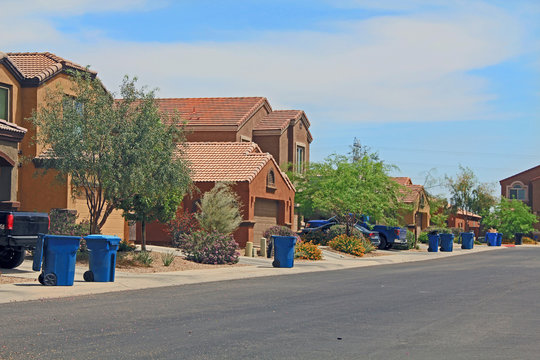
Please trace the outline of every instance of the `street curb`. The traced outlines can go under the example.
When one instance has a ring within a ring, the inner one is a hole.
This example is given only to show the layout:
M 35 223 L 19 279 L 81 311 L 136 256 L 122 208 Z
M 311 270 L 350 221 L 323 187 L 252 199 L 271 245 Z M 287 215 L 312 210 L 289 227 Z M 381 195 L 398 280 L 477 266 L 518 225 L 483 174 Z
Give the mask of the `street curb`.
M 82 280 L 82 274 L 86 269 L 80 267 L 76 268 L 75 281 L 73 286 L 44 287 L 36 281 L 23 283 L 0 285 L 0 303 L 39 300 L 109 293 L 130 290 L 138 290 L 170 286 L 176 286 L 219 281 L 248 279 L 260 277 L 299 274 L 311 272 L 330 271 L 381 265 L 386 265 L 410 262 L 423 261 L 478 253 L 488 251 L 505 250 L 512 249 L 505 247 L 493 247 L 481 246 L 471 250 L 456 249 L 455 251 L 443 253 L 385 251 L 388 255 L 360 258 L 345 257 L 341 259 L 331 259 L 319 261 L 296 261 L 294 268 L 274 268 L 271 264 L 271 259 L 241 257 L 240 263 L 246 263 L 251 266 L 196 270 L 156 273 L 125 273 L 117 270 L 115 283 L 89 283 Z M 31 271 L 31 263 L 28 259 L 21 267 L 7 276 L 37 278 L 38 273 Z

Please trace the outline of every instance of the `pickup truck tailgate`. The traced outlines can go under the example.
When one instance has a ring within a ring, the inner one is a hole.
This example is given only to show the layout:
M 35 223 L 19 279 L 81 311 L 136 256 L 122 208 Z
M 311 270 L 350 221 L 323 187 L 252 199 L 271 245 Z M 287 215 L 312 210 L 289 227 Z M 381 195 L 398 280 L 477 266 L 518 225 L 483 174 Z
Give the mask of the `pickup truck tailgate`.
M 49 219 L 47 214 L 34 212 L 14 212 L 13 230 L 11 232 L 11 236 L 19 236 L 36 235 L 40 233 L 48 233 L 49 225 Z

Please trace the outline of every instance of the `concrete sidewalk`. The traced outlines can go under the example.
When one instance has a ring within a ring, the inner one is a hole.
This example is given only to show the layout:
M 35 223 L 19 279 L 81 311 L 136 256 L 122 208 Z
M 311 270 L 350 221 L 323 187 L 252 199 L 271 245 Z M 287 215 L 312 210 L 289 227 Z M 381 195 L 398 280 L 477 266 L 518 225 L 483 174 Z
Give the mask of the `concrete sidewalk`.
M 18 268 L 10 270 L 2 269 L 2 276 L 10 276 L 34 279 L 36 281 L 0 285 L 0 303 L 14 302 L 106 293 L 112 292 L 191 284 L 208 282 L 305 273 L 310 272 L 338 270 L 370 266 L 429 260 L 488 251 L 506 250 L 508 247 L 498 247 L 478 246 L 471 250 L 461 250 L 458 245 L 454 247 L 454 252 L 446 252 L 428 253 L 425 249 L 421 251 L 412 251 L 394 250 L 384 251 L 378 250 L 379 256 L 360 258 L 354 258 L 324 251 L 325 260 L 319 261 L 295 261 L 294 268 L 272 268 L 272 259 L 241 257 L 240 263 L 249 266 L 235 267 L 222 267 L 213 269 L 195 270 L 155 273 L 131 273 L 116 271 L 115 283 L 91 283 L 83 281 L 83 274 L 88 268 L 76 267 L 75 282 L 73 286 L 64 286 L 52 287 L 42 286 L 37 280 L 38 272 L 32 271 L 32 262 L 28 259 Z M 173 250 L 169 248 L 148 247 L 156 252 Z

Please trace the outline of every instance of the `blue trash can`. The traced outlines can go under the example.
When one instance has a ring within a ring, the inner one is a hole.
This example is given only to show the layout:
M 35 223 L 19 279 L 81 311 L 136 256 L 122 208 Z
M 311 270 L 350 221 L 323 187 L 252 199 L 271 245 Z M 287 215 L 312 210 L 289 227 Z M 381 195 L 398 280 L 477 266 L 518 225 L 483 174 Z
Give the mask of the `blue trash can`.
M 443 252 L 452 252 L 453 250 L 453 245 L 454 235 L 452 234 L 440 234 L 440 250 Z
M 83 277 L 85 281 L 104 282 L 114 282 L 115 274 L 115 270 L 117 251 L 121 240 L 118 236 L 98 235 L 89 235 L 84 238 L 90 254 L 89 259 L 89 270 L 84 273 Z
M 460 233 L 462 245 L 461 248 L 464 249 L 473 249 L 474 243 L 474 234 L 475 233 L 471 232 Z
M 497 244 L 497 233 L 486 233 L 486 241 L 489 247 L 490 246 L 496 246 Z
M 274 243 L 274 260 L 271 264 L 275 267 L 288 268 L 292 268 L 294 264 L 295 245 L 297 240 L 296 236 L 281 236 L 271 235 Z
M 501 233 L 497 233 L 496 246 L 502 246 L 502 238 L 503 234 Z
M 436 232 L 432 232 L 428 233 L 428 252 L 438 252 L 439 245 L 440 239 L 439 234 Z
M 74 281 L 76 258 L 76 254 L 79 247 L 80 237 L 56 235 L 40 235 L 35 248 L 33 260 L 33 271 L 40 271 L 43 267 L 43 272 L 39 275 L 38 280 L 42 285 L 51 286 L 72 286 Z

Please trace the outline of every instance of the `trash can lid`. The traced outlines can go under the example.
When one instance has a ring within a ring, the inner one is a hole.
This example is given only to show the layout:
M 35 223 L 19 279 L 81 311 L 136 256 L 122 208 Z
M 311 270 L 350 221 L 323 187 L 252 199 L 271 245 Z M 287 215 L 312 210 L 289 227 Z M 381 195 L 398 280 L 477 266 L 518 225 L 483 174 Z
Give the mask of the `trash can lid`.
M 91 234 L 84 237 L 85 240 L 103 240 L 107 241 L 112 245 L 118 245 L 122 241 L 121 240 L 118 236 L 112 235 Z

